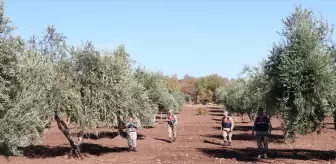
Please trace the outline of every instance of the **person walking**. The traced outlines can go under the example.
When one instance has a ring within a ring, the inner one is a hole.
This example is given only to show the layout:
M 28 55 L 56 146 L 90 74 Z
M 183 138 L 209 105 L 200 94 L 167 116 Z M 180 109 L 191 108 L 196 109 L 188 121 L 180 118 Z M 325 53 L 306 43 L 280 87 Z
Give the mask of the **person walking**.
M 168 133 L 169 141 L 172 142 L 176 142 L 176 132 L 177 118 L 175 114 L 174 115 L 172 111 L 169 111 L 168 116 Z
M 252 131 L 252 135 L 254 136 L 255 131 L 256 133 L 256 140 L 258 148 L 258 158 L 261 158 L 263 155 L 265 159 L 266 157 L 267 159 L 268 147 L 268 135 L 272 134 L 271 133 L 272 128 L 270 120 L 265 111 L 259 110 L 258 112 L 258 116 L 256 117 Z
M 232 118 L 233 117 L 228 116 L 228 112 L 226 111 L 224 111 L 221 123 L 221 128 L 223 139 L 223 145 L 226 146 L 231 146 L 232 138 L 232 133 L 234 126 L 234 122 Z
M 135 117 L 130 117 L 128 123 L 126 125 L 127 140 L 128 142 L 129 150 L 128 150 L 129 152 L 132 151 L 136 152 L 136 147 L 137 133 L 137 129 L 138 129 L 137 125 L 135 121 Z

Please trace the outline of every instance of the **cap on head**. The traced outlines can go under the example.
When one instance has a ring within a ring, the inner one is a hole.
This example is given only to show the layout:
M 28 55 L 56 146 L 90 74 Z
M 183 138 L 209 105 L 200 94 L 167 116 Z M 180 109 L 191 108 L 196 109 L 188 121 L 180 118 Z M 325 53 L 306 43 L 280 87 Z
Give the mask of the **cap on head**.
M 173 114 L 173 112 L 171 111 L 167 112 L 170 114 Z
M 223 114 L 224 116 L 228 116 L 228 111 L 224 111 Z

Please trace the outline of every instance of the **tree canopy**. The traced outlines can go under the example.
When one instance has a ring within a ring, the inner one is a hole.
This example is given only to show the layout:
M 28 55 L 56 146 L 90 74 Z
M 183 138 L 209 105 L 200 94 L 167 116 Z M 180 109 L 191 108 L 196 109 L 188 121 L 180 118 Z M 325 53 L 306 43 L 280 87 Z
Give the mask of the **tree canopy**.
M 49 123 L 55 119 L 59 129 L 70 143 L 72 154 L 81 158 L 80 147 L 85 134 L 96 130 L 99 125 L 105 125 L 112 129 L 117 128 L 121 134 L 129 117 L 136 117 L 144 127 L 155 126 L 155 117 L 158 111 L 165 112 L 169 111 L 179 112 L 185 102 L 185 95 L 177 89 L 170 90 L 166 78 L 162 74 L 133 68 L 133 63 L 123 44 L 119 46 L 113 51 L 102 51 L 95 48 L 92 42 L 88 41 L 78 46 L 70 46 L 67 42 L 67 38 L 62 34 L 57 32 L 56 27 L 48 26 L 44 34 L 40 37 L 33 36 L 28 40 L 24 40 L 12 33 L 14 29 L 10 24 L 10 20 L 4 16 L 3 3 L 1 3 L 0 14 L 0 50 L 0 129 L 0 149 L 7 155 L 20 155 L 20 149 L 32 145 L 40 144 L 42 133 Z M 64 118 L 68 118 L 74 129 L 69 128 Z M 77 136 L 71 136 L 72 132 L 77 132 Z M 177 80 L 173 78 L 174 85 Z
M 254 68 L 248 67 L 244 70 L 247 76 L 239 80 L 231 81 L 228 87 L 217 89 L 216 93 L 217 101 L 223 104 L 230 110 L 234 112 L 247 113 L 254 113 L 260 110 L 266 110 L 269 115 L 278 115 L 284 120 L 285 126 L 284 133 L 287 140 L 294 141 L 297 133 L 304 134 L 317 131 L 320 132 L 326 114 L 335 111 L 335 78 L 334 60 L 331 37 L 333 30 L 329 24 L 324 20 L 316 17 L 311 10 L 296 7 L 294 12 L 290 14 L 287 18 L 283 20 L 284 27 L 280 35 L 282 38 L 281 42 L 274 44 L 268 58 L 262 62 L 260 66 Z

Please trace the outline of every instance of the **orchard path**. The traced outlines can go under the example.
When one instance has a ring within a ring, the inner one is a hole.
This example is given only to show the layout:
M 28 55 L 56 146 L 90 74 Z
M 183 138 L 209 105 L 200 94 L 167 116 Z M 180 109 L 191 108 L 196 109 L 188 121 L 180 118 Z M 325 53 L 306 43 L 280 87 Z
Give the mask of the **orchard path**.
M 110 132 L 106 132 L 98 138 L 89 139 L 85 139 L 82 151 L 88 156 L 83 160 L 67 159 L 66 154 L 69 150 L 68 144 L 65 138 L 57 128 L 56 124 L 53 123 L 51 128 L 46 131 L 44 135 L 44 140 L 41 146 L 37 146 L 27 149 L 22 157 L 10 157 L 7 161 L 4 157 L 0 156 L 0 164 L 6 163 L 21 164 L 103 164 L 137 164 L 190 164 L 225 163 L 332 163 L 336 163 L 330 159 L 336 158 L 336 152 L 329 151 L 336 148 L 336 132 L 332 128 L 331 119 L 328 119 L 328 125 L 320 135 L 312 134 L 305 136 L 298 136 L 296 143 L 291 145 L 283 143 L 280 127 L 279 120 L 272 119 L 274 130 L 269 145 L 271 151 L 269 155 L 269 159 L 259 159 L 255 158 L 256 146 L 255 140 L 251 133 L 251 123 L 242 123 L 240 117 L 235 117 L 236 125 L 231 148 L 220 146 L 221 140 L 220 121 L 222 110 L 214 107 L 207 107 L 208 113 L 203 116 L 197 115 L 196 109 L 200 106 L 192 105 L 186 105 L 180 114 L 178 114 L 178 125 L 177 130 L 178 138 L 175 143 L 167 143 L 167 126 L 165 121 L 158 119 L 155 128 L 141 130 L 137 144 L 138 152 L 126 152 L 127 145 L 126 140 L 122 139 L 114 138 L 114 133 Z

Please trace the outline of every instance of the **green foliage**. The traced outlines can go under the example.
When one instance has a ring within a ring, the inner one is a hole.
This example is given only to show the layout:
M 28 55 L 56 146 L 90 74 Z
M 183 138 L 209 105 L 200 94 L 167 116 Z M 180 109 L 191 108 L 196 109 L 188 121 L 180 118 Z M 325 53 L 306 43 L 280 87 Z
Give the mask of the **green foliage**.
M 333 68 L 335 72 L 336 70 L 336 49 L 335 45 L 333 46 L 332 46 L 330 50 L 331 51 L 330 55 L 331 53 L 331 57 L 333 61 Z M 331 108 L 330 111 L 331 113 L 332 111 L 334 123 L 334 129 L 336 129 L 336 108 L 335 106 Z M 335 99 L 332 99 L 332 96 L 331 99 L 327 100 L 329 101 L 329 104 L 336 104 Z M 332 90 L 331 90 L 331 92 L 336 92 Z
M 68 74 L 69 82 L 74 86 L 70 91 L 70 88 L 66 89 L 72 93 L 77 95 L 70 100 L 76 101 L 80 100 L 76 106 L 70 105 L 74 108 L 64 108 L 68 117 L 69 117 L 71 122 L 75 123 L 80 130 L 84 132 L 95 129 L 98 125 L 100 120 L 101 120 L 100 115 L 105 106 L 105 102 L 103 100 L 106 89 L 103 82 L 103 73 L 100 67 L 104 67 L 103 63 L 100 60 L 100 54 L 89 41 L 81 47 L 73 48 L 70 52 L 72 59 L 72 66 L 71 74 Z M 69 100 L 69 105 L 73 103 Z
M 320 132 L 325 115 L 325 113 L 335 112 L 335 85 L 336 80 L 334 64 L 335 60 L 335 50 L 330 48 L 332 30 L 326 21 L 315 19 L 312 11 L 302 9 L 297 7 L 294 13 L 290 15 L 287 19 L 283 21 L 285 26 L 281 34 L 284 40 L 278 44 L 274 44 L 271 54 L 267 60 L 262 63 L 260 67 L 246 67 L 243 73 L 247 76 L 241 79 L 231 81 L 227 87 L 221 87 L 216 90 L 216 101 L 221 104 L 225 105 L 229 111 L 242 114 L 247 112 L 250 116 L 260 110 L 267 110 L 269 115 L 280 115 L 284 121 L 284 130 L 286 139 L 294 141 L 296 133 L 304 134 L 315 131 Z
M 192 101 L 192 96 L 188 94 L 184 94 L 185 100 L 187 103 L 191 103 Z
M 238 79 L 240 80 L 234 80 L 229 83 L 227 87 L 224 87 L 218 88 L 216 92 L 217 102 L 225 106 L 227 110 L 231 112 L 232 113 L 237 113 L 241 114 L 248 113 L 251 108 L 249 108 L 250 103 L 249 98 L 244 94 L 246 93 L 248 89 L 247 87 L 246 80 L 242 79 Z
M 186 103 L 185 96 L 183 93 L 179 92 L 172 92 L 171 94 L 175 100 L 177 104 L 177 108 L 173 111 L 175 112 L 179 112 L 183 105 Z
M 13 106 L 9 109 L 1 120 L 0 125 L 1 129 L 0 136 L 0 143 L 2 143 L 6 155 L 13 154 L 19 154 L 18 147 L 25 147 L 34 144 L 34 145 L 39 143 L 40 135 L 45 127 L 49 118 L 47 96 L 48 90 L 52 87 L 49 85 L 52 81 L 53 77 L 52 63 L 35 51 L 25 52 L 26 53 L 18 59 L 18 69 L 17 80 L 19 84 L 17 91 L 17 96 L 13 101 Z
M 270 91 L 268 95 L 270 98 L 269 102 L 282 116 L 285 121 L 285 137 L 289 139 L 294 140 L 296 132 L 303 134 L 314 131 L 319 129 L 324 117 L 325 111 L 334 107 L 335 81 L 335 73 L 332 69 L 332 61 L 330 57 L 329 44 L 332 31 L 327 22 L 321 20 L 315 19 L 312 11 L 306 10 L 297 7 L 293 13 L 283 21 L 285 26 L 281 34 L 285 38 L 282 43 L 274 45 L 268 60 L 264 67 L 270 83 Z
M 49 63 L 41 57 L 35 55 L 35 52 L 23 52 L 24 44 L 22 40 L 12 34 L 13 29 L 10 25 L 10 20 L 4 16 L 3 5 L 3 0 L 0 3 L 0 50 L 0 103 L 0 151 L 6 155 L 15 154 L 19 154 L 20 152 L 18 148 L 38 143 L 39 135 L 42 131 L 45 125 L 43 120 L 46 113 L 43 112 L 46 103 L 43 99 L 48 88 L 43 85 L 49 82 L 47 73 L 51 73 L 48 67 Z M 41 73 L 38 75 L 34 75 L 37 73 Z
M 201 97 L 201 101 L 204 103 L 210 102 L 214 102 L 216 98 L 215 97 L 215 92 L 217 88 L 221 87 L 226 85 L 228 80 L 219 76 L 215 74 L 213 75 L 211 75 L 200 78 L 197 83 L 198 88 L 200 97 Z
M 6 109 L 10 108 L 12 101 L 15 97 L 16 79 L 15 75 L 17 70 L 16 66 L 17 64 L 17 54 L 21 52 L 21 48 L 23 45 L 21 39 L 13 35 L 12 32 L 14 29 L 10 24 L 10 20 L 4 15 L 3 2 L 4 1 L 0 1 L 0 50 L 1 48 L 0 57 L 0 95 L 0 118 L 4 116 L 6 112 Z
M 3 36 L 0 40 L 1 55 L 0 62 L 0 99 L 1 103 L 0 114 L 0 146 L 3 153 L 16 155 L 20 153 L 19 148 L 39 143 L 43 130 L 50 122 L 53 116 L 57 121 L 59 128 L 68 140 L 73 149 L 78 149 L 83 134 L 96 129 L 99 123 L 103 123 L 109 127 L 122 129 L 130 116 L 135 116 L 143 126 L 155 126 L 153 119 L 161 105 L 165 111 L 171 110 L 177 113 L 185 102 L 185 95 L 178 92 L 170 93 L 166 82 L 161 74 L 142 71 L 132 69 L 132 62 L 123 45 L 119 46 L 114 52 L 98 52 L 90 41 L 79 47 L 69 47 L 66 42 L 66 37 L 56 31 L 53 26 L 49 26 L 41 39 L 34 37 L 28 41 L 26 48 L 20 39 L 11 35 L 11 27 L 6 25 L 9 21 L 2 16 L 1 32 Z M 69 129 L 64 123 L 63 116 L 70 118 L 70 122 L 76 126 L 75 131 L 79 131 L 78 142 L 71 137 Z
M 165 78 L 162 74 L 150 72 L 143 69 L 138 68 L 135 72 L 135 76 L 138 82 L 144 86 L 148 92 L 149 93 L 149 97 L 154 104 L 158 107 L 158 111 L 161 112 L 167 113 L 169 111 L 178 112 L 181 108 L 185 102 L 185 95 L 179 92 L 171 92 L 170 94 Z
M 135 71 L 134 75 L 136 80 L 142 85 L 144 86 L 148 93 L 148 95 L 153 104 L 157 107 L 154 108 L 158 109 L 159 106 L 163 106 L 163 104 L 165 101 L 165 95 L 169 92 L 167 87 L 165 85 L 164 79 L 162 74 L 158 73 L 151 72 L 144 69 L 138 68 Z
M 102 111 L 102 115 L 107 116 L 103 120 L 116 125 L 125 124 L 129 116 L 134 116 L 138 118 L 144 126 L 152 124 L 152 119 L 156 113 L 155 105 L 152 103 L 144 86 L 139 83 L 135 78 L 133 71 L 131 67 L 131 61 L 128 54 L 125 51 L 124 46 L 120 46 L 119 48 L 115 50 L 113 54 L 105 53 L 101 59 L 101 61 L 105 67 L 104 69 L 105 71 L 102 76 L 105 77 L 105 87 L 104 89 L 108 92 L 104 95 L 106 104 L 106 110 Z

